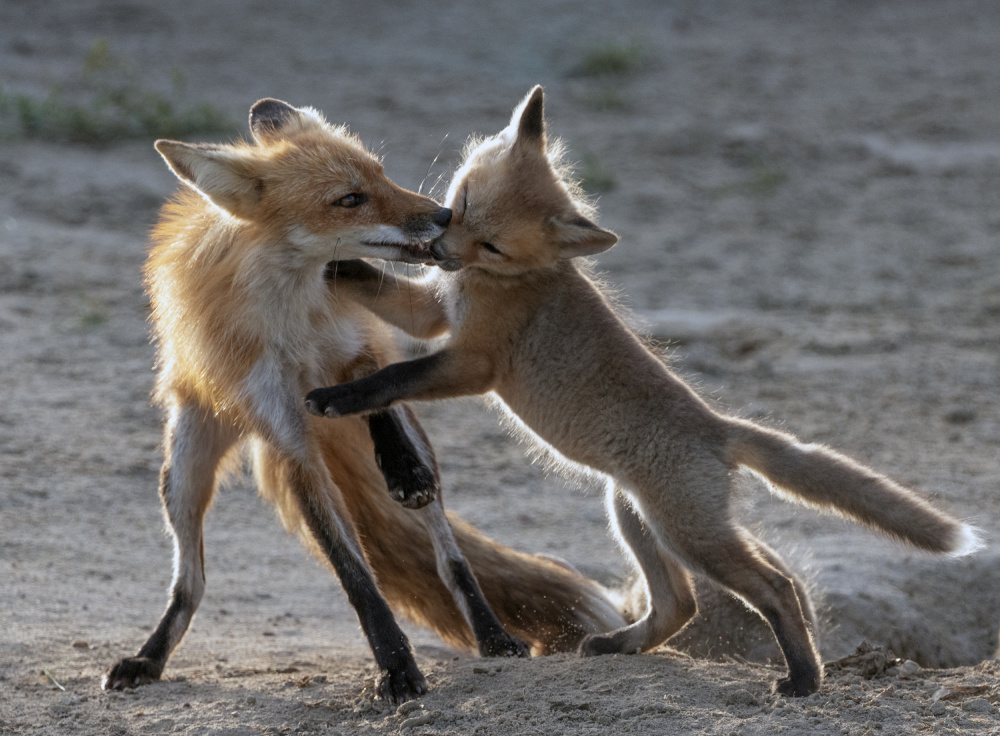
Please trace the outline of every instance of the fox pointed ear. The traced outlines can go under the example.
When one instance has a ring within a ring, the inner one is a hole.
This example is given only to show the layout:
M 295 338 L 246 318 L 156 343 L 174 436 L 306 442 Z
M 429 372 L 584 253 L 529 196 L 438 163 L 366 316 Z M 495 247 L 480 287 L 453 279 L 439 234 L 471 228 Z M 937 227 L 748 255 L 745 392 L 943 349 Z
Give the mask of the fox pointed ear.
M 157 140 L 154 145 L 170 168 L 181 181 L 189 185 L 218 206 L 236 216 L 248 218 L 259 201 L 262 188 L 262 180 L 253 174 L 252 162 L 247 155 L 232 147 L 207 144 L 191 144 L 167 140 Z
M 617 243 L 618 237 L 615 233 L 600 227 L 588 219 L 580 216 L 575 216 L 567 219 L 555 219 L 550 223 L 554 229 L 554 237 L 559 246 L 559 258 L 564 259 L 579 257 L 592 256 L 607 250 Z
M 263 98 L 255 103 L 250 109 L 249 122 L 251 133 L 256 142 L 264 143 L 288 137 L 290 133 L 304 130 L 311 126 L 323 124 L 324 120 L 318 112 L 311 108 L 296 108 L 286 102 L 272 98 Z
M 535 85 L 514 111 L 511 122 L 511 127 L 516 127 L 515 147 L 530 148 L 544 151 L 546 143 L 546 136 L 544 116 L 544 95 L 543 88 L 539 85 Z

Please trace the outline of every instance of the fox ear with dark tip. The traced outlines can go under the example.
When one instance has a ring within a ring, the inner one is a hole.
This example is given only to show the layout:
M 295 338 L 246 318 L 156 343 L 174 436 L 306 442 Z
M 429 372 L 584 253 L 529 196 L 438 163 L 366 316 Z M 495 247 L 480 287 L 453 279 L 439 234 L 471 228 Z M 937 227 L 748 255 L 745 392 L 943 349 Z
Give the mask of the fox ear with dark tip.
M 511 127 L 516 127 L 517 132 L 515 142 L 515 147 L 528 148 L 544 151 L 546 143 L 544 112 L 544 95 L 543 88 L 537 84 L 522 101 L 514 111 L 511 122 Z
M 311 126 L 323 124 L 324 120 L 318 112 L 311 108 L 296 108 L 286 102 L 272 98 L 264 98 L 256 102 L 250 109 L 249 120 L 251 133 L 256 143 L 265 143 L 286 138 L 292 133 L 304 130 Z
M 259 203 L 263 186 L 262 180 L 256 175 L 253 162 L 245 151 L 227 146 L 208 144 L 191 144 L 167 140 L 157 140 L 154 145 L 171 169 L 180 180 L 196 190 L 216 205 L 235 216 L 250 219 L 255 207 Z
M 618 237 L 615 233 L 600 227 L 588 219 L 579 216 L 566 219 L 554 219 L 551 223 L 554 230 L 554 237 L 559 246 L 559 258 L 564 259 L 592 256 L 607 250 L 617 243 Z

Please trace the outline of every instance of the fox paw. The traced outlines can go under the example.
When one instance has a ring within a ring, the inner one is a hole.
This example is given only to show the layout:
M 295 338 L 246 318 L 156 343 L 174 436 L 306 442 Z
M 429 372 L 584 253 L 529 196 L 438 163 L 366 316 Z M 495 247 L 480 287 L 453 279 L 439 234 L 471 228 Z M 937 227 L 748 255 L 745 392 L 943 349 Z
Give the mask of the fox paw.
M 419 671 L 415 663 L 412 662 L 398 669 L 385 670 L 381 672 L 376 681 L 375 686 L 376 696 L 394 705 L 413 699 L 427 692 L 428 686 L 425 678 Z
M 614 636 L 598 634 L 592 634 L 585 637 L 579 646 L 579 654 L 583 657 L 600 656 L 612 654 L 617 654 L 632 653 L 632 652 L 623 652 L 621 646 Z
M 339 386 L 320 388 L 309 392 L 305 398 L 305 406 L 308 412 L 313 415 L 334 418 L 347 415 L 352 412 L 342 410 L 338 400 L 344 399 L 344 393 Z
M 411 466 L 399 473 L 386 471 L 383 466 L 383 474 L 386 480 L 390 495 L 406 508 L 413 510 L 423 508 L 438 497 L 440 490 L 440 486 L 434 473 L 424 466 Z
M 154 660 L 143 657 L 133 657 L 123 659 L 114 665 L 103 677 L 101 687 L 105 690 L 123 690 L 137 687 L 159 680 L 163 668 L 163 664 Z
M 819 677 L 806 676 L 795 678 L 790 676 L 776 681 L 774 689 L 776 693 L 791 697 L 804 697 L 817 692 L 820 686 L 820 681 Z
M 404 507 L 410 509 L 420 509 L 435 500 L 440 492 L 440 484 L 438 475 L 433 468 L 422 462 L 415 453 L 400 452 L 396 454 L 382 453 L 376 454 L 376 460 L 385 479 L 390 495 Z
M 480 657 L 511 657 L 530 658 L 531 654 L 529 644 L 505 631 L 501 630 L 493 633 L 478 643 Z

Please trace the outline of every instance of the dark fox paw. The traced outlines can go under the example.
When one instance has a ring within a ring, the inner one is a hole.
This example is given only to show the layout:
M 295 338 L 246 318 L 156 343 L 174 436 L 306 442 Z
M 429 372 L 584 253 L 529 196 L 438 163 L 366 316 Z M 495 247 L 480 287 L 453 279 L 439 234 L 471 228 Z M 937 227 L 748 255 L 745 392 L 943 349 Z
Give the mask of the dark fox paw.
M 501 629 L 500 631 L 493 633 L 478 643 L 479 652 L 481 657 L 510 657 L 531 658 L 530 648 L 527 643 Z
M 312 390 L 305 396 L 305 407 L 310 414 L 332 418 L 344 416 L 353 413 L 347 410 L 345 399 L 349 397 L 341 385 Z
M 151 659 L 142 657 L 132 657 L 123 659 L 114 665 L 103 677 L 101 687 L 105 690 L 121 690 L 138 687 L 159 680 L 164 664 Z
M 610 654 L 629 653 L 631 652 L 623 652 L 619 644 L 613 636 L 598 634 L 592 634 L 585 637 L 580 644 L 578 649 L 580 656 L 585 657 L 609 655 Z
M 422 508 L 436 499 L 440 492 L 440 484 L 438 476 L 434 469 L 425 464 L 415 454 L 378 454 L 376 459 L 385 479 L 390 495 L 403 506 L 409 509 L 417 509 Z
M 426 680 L 413 661 L 400 668 L 382 671 L 376 680 L 375 687 L 376 696 L 394 705 L 417 697 L 426 693 L 428 688 Z
M 774 689 L 776 693 L 791 697 L 804 697 L 812 694 L 818 691 L 820 686 L 820 678 L 817 676 L 802 676 L 795 678 L 790 676 L 776 681 Z

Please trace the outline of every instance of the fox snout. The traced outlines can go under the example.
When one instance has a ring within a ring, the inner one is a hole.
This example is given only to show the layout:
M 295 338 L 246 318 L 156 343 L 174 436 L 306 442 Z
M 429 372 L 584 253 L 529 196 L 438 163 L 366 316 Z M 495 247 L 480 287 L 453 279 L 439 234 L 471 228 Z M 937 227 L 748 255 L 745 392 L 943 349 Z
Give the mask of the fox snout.
M 459 257 L 450 253 L 444 244 L 442 239 L 438 239 L 431 243 L 428 250 L 435 265 L 447 271 L 455 271 L 461 269 L 461 261 Z
M 451 220 L 451 210 L 446 207 L 438 207 L 435 211 L 424 214 L 416 215 L 411 215 L 406 222 L 405 229 L 414 235 L 423 235 L 432 230 L 436 229 L 443 231 Z M 432 237 L 436 237 L 442 233 L 439 232 Z
M 431 222 L 442 227 L 447 227 L 450 222 L 452 215 L 452 210 L 445 207 L 440 207 L 432 217 Z
M 416 238 L 423 240 L 439 237 L 451 221 L 452 209 L 442 207 L 430 213 L 410 216 L 403 227 L 405 231 Z

